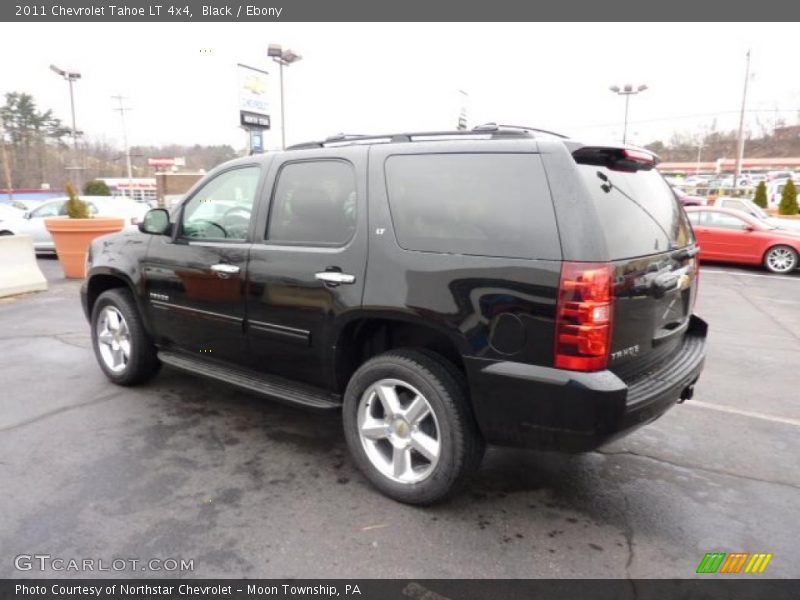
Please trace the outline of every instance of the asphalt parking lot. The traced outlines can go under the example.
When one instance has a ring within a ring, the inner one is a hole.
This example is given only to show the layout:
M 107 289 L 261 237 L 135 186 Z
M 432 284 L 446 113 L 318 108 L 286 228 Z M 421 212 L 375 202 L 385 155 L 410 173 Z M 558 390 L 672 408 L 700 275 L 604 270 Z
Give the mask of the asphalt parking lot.
M 477 478 L 456 499 L 426 510 L 397 504 L 372 489 L 348 459 L 337 415 L 308 414 L 167 369 L 146 386 L 126 390 L 109 384 L 96 365 L 78 298 L 78 283 L 63 279 L 57 260 L 38 260 L 51 284 L 48 292 L 0 301 L 0 480 L 0 577 L 42 576 L 14 569 L 15 555 L 42 553 L 67 559 L 161 558 L 194 559 L 194 572 L 167 573 L 187 577 L 342 577 L 367 578 L 692 577 L 706 551 L 773 552 L 765 577 L 800 577 L 800 536 L 800 396 L 797 383 L 800 358 L 800 273 L 780 278 L 755 269 L 704 266 L 697 312 L 711 323 L 709 354 L 694 399 L 619 442 L 583 456 L 490 449 Z

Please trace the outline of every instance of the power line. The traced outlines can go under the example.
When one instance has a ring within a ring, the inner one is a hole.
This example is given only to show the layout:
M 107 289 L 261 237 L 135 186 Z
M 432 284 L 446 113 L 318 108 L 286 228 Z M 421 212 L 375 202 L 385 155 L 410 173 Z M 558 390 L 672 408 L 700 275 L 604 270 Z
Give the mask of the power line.
M 740 114 L 741 110 L 735 110 L 721 111 L 709 113 L 700 113 L 684 115 L 672 116 L 641 120 L 631 120 L 628 124 L 642 124 L 694 118 L 709 117 L 714 117 L 729 114 Z M 788 113 L 797 114 L 800 108 L 795 109 L 748 109 L 743 112 L 748 113 L 768 113 L 772 114 L 781 113 Z M 604 124 L 598 124 L 582 126 L 578 125 L 571 127 L 574 129 L 589 129 L 596 128 L 613 127 L 618 125 L 618 123 L 606 123 Z

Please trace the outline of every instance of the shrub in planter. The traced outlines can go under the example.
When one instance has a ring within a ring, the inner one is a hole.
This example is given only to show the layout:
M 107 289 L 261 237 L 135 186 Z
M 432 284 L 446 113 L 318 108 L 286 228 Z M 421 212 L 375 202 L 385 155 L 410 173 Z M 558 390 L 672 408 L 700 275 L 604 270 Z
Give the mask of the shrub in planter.
M 57 217 L 45 219 L 45 226 L 52 235 L 59 260 L 66 277 L 71 278 L 83 278 L 85 274 L 85 267 L 88 250 L 91 241 L 97 237 L 110 233 L 121 231 L 124 226 L 124 219 L 113 217 L 92 217 L 88 204 L 79 198 L 72 184 L 67 184 L 66 189 L 69 199 L 66 204 L 66 211 L 69 218 Z
M 68 183 L 65 188 L 69 199 L 66 203 L 66 212 L 70 219 L 87 219 L 92 218 L 88 203 L 80 199 L 71 183 Z

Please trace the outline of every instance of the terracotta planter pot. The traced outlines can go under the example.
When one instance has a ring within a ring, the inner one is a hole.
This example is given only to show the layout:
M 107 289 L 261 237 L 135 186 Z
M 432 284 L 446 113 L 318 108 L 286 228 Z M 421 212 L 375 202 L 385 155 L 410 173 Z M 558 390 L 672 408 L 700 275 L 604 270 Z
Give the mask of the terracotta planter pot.
M 121 231 L 125 223 L 124 218 L 98 217 L 87 219 L 75 219 L 54 217 L 45 219 L 45 226 L 52 235 L 58 257 L 66 277 L 71 278 L 85 278 L 85 268 L 86 258 L 91 241 L 100 236 L 107 234 Z

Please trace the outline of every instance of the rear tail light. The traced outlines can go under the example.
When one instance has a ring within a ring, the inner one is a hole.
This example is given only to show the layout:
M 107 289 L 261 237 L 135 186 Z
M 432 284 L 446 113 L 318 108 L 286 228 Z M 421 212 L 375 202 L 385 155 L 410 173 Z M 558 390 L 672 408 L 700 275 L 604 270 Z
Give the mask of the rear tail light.
M 654 155 L 648 152 L 630 149 L 625 149 L 624 154 L 625 158 L 631 161 L 644 165 L 651 166 L 649 167 L 655 166 L 656 162 Z
M 606 368 L 610 351 L 613 305 L 613 269 L 609 263 L 591 263 L 563 262 L 557 304 L 555 353 L 555 367 L 581 371 L 594 371 Z

